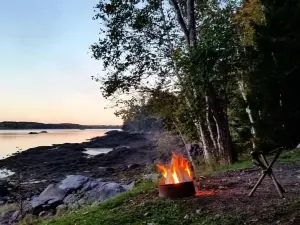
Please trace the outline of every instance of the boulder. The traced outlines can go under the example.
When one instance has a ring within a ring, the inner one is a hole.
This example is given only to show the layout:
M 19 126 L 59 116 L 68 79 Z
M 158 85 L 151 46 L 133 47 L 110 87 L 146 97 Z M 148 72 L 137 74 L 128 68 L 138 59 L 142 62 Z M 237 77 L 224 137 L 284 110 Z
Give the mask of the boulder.
M 80 189 L 88 182 L 89 178 L 79 175 L 70 175 L 60 182 L 56 184 L 50 184 L 39 196 L 32 199 L 31 204 L 35 215 L 36 214 L 40 212 L 42 208 L 55 208 L 59 205 L 63 203 L 64 198 L 70 193 L 76 191 Z
M 110 198 L 116 196 L 116 195 L 126 191 L 128 189 L 126 189 L 121 185 L 117 183 L 113 182 L 100 182 L 98 186 L 91 190 L 85 193 L 85 196 L 84 196 L 87 202 L 100 202 Z
M 59 183 L 51 184 L 42 192 L 39 196 L 35 197 L 31 200 L 32 212 L 35 215 L 40 215 L 41 212 L 46 211 L 53 210 L 60 205 L 68 206 L 70 208 L 77 208 L 83 205 L 87 204 L 91 204 L 95 202 L 100 202 L 124 192 L 133 188 L 135 184 L 134 182 L 127 185 L 123 185 L 113 182 L 107 182 L 100 179 L 90 180 L 89 178 L 79 175 L 70 175 Z

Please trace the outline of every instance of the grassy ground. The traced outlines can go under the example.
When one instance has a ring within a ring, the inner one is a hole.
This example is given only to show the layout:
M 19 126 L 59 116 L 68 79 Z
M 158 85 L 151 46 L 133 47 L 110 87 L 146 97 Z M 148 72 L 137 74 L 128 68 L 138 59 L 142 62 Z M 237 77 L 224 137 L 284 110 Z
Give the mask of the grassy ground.
M 16 204 L 7 204 L 0 206 L 0 213 L 5 213 L 10 211 L 15 210 L 18 208 Z
M 242 156 L 240 161 L 231 165 L 227 166 L 222 166 L 214 169 L 210 169 L 206 168 L 201 170 L 203 171 L 200 171 L 200 174 L 205 175 L 209 175 L 211 174 L 224 172 L 234 170 L 239 170 L 243 169 L 252 168 L 253 166 L 253 164 L 251 160 L 249 155 L 245 155 L 247 156 Z M 277 163 L 281 164 L 285 164 L 300 163 L 300 149 L 293 149 L 295 150 L 290 150 L 282 153 L 280 157 L 277 162 Z
M 151 182 L 143 182 L 131 191 L 122 194 L 114 198 L 97 205 L 90 206 L 79 210 L 65 213 L 49 220 L 29 222 L 24 220 L 21 224 L 50 225 L 137 225 L 154 225 L 161 224 L 166 225 L 170 224 L 187 225 L 224 225 L 257 224 L 300 224 L 300 197 L 294 197 L 288 201 L 281 200 L 270 209 L 263 213 L 261 219 L 254 218 L 247 215 L 247 212 L 243 213 L 243 209 L 236 210 L 224 210 L 222 209 L 214 211 L 213 207 L 208 207 L 209 211 L 202 210 L 199 204 L 202 200 L 183 199 L 179 200 L 167 200 L 158 198 L 156 189 L 157 185 Z M 300 164 L 300 149 L 295 150 L 283 153 L 279 160 L 280 164 Z M 250 160 L 244 160 L 228 167 L 219 168 L 215 173 L 252 167 Z M 267 208 L 261 206 L 263 211 Z M 208 200 L 213 201 L 218 199 Z M 252 204 L 248 202 L 246 204 Z

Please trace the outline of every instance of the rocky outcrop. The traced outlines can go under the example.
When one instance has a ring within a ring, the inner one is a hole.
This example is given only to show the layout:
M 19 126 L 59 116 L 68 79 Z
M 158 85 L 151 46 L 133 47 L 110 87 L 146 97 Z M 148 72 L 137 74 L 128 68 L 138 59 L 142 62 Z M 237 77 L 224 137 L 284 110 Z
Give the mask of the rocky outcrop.
M 30 201 L 24 201 L 24 212 L 22 216 L 19 210 L 14 210 L 0 214 L 0 224 L 3 225 L 13 224 L 27 214 L 31 214 L 40 217 L 54 215 L 55 213 L 63 211 L 67 209 L 73 209 L 78 208 L 84 205 L 92 204 L 96 202 L 100 202 L 113 197 L 134 187 L 134 182 L 128 185 L 124 185 L 114 182 L 105 181 L 102 179 L 93 179 L 80 175 L 68 175 L 66 178 L 59 182 L 50 184 L 44 191 L 37 196 L 33 197 Z
M 132 188 L 133 188 L 133 184 L 129 185 L 122 185 L 115 182 L 108 182 L 101 179 L 91 179 L 87 177 L 80 175 L 68 175 L 65 179 L 58 183 L 54 184 L 50 184 L 39 196 L 35 197 L 31 200 L 32 214 L 39 215 L 43 211 L 55 209 L 60 205 L 66 205 L 62 208 L 71 208 L 79 206 L 86 204 L 91 204 L 95 202 L 100 202 L 107 199 L 115 196 L 120 193 L 124 192 Z

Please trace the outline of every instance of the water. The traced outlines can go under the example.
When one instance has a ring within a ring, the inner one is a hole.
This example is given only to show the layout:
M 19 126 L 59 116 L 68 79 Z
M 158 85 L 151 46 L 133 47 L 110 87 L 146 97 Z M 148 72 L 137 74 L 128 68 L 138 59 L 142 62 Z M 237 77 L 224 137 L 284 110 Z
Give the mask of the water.
M 17 147 L 25 151 L 29 148 L 41 146 L 51 146 L 52 144 L 75 143 L 80 143 L 85 141 L 88 139 L 98 136 L 102 136 L 109 130 L 99 129 L 90 129 L 84 130 L 66 129 L 62 130 L 56 129 L 50 130 L 0 130 L 0 158 L 6 157 L 18 151 Z M 40 132 L 42 131 L 46 131 L 49 133 L 31 134 L 27 134 L 30 132 Z M 88 150 L 93 151 L 93 148 Z

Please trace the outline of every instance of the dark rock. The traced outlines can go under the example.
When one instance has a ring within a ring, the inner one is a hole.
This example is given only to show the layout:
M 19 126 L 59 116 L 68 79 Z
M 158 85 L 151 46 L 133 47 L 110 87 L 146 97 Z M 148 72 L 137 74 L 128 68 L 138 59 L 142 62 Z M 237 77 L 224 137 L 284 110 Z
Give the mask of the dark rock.
M 46 131 L 43 131 L 39 132 L 40 134 L 47 133 L 49 132 Z
M 30 132 L 27 134 L 38 134 L 38 132 Z
M 2 182 L 0 179 L 0 197 L 4 197 L 8 195 L 9 194 L 9 190 L 11 187 L 8 182 L 4 180 Z
M 129 169 L 135 169 L 141 166 L 140 164 L 131 164 L 126 167 Z

